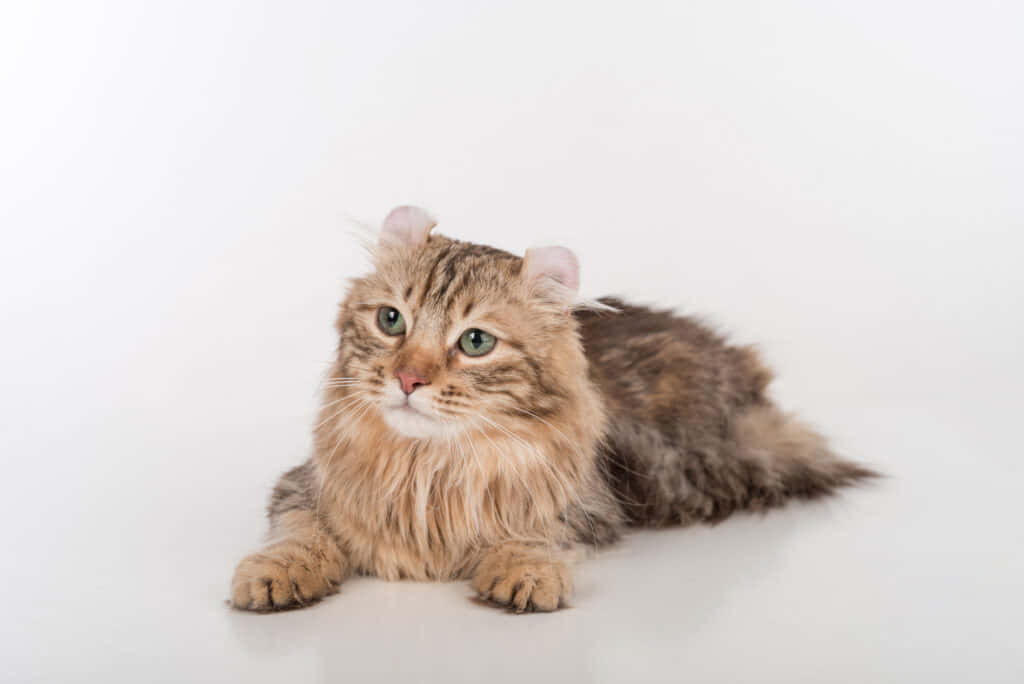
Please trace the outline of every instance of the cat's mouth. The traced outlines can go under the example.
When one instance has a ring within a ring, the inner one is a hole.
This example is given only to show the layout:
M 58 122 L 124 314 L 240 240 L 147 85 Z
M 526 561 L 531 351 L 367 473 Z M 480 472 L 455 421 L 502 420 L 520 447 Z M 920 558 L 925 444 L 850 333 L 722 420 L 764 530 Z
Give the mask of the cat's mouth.
M 401 411 L 426 416 L 424 417 L 429 417 L 427 413 L 418 408 L 412 404 L 411 395 L 405 395 L 402 400 L 391 406 L 393 410 Z
M 436 419 L 410 402 L 409 397 L 405 397 L 402 402 L 388 406 L 382 413 L 388 425 L 397 432 L 407 437 L 422 438 L 441 436 L 443 425 Z

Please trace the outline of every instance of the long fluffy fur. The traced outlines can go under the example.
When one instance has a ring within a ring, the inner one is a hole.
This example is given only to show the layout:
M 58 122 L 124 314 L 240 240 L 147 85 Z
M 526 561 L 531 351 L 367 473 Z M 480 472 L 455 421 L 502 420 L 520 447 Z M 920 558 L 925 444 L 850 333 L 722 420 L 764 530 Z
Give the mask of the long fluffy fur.
M 550 610 L 564 604 L 572 585 L 562 556 L 576 544 L 601 545 L 616 540 L 625 526 L 716 522 L 739 510 L 761 511 L 797 498 L 812 498 L 873 475 L 872 471 L 834 456 L 821 436 L 777 408 L 764 392 L 772 376 L 752 349 L 734 347 L 699 322 L 610 299 L 567 313 L 564 301 L 524 279 L 523 259 L 496 249 L 432 235 L 422 244 L 377 250 L 375 273 L 355 281 L 338 314 L 339 346 L 317 424 L 313 458 L 282 476 L 270 501 L 271 539 L 266 548 L 242 560 L 233 583 L 232 602 L 239 608 L 266 610 L 300 606 L 333 592 L 350 572 L 426 580 L 470 578 L 481 597 L 522 610 Z M 420 368 L 434 386 L 424 391 L 438 424 L 438 433 L 428 438 L 406 436 L 387 422 L 384 407 L 397 368 Z M 451 336 L 480 320 L 501 331 L 499 345 L 488 357 L 467 360 L 450 349 Z M 387 337 L 373 323 L 380 306 L 398 306 L 415 324 L 401 339 Z
M 606 298 L 604 302 L 618 311 L 616 315 L 588 312 L 578 313 L 592 376 L 608 406 L 610 418 L 601 452 L 608 480 L 620 501 L 625 515 L 633 524 L 648 525 L 720 521 L 737 510 L 759 511 L 782 505 L 791 498 L 812 499 L 874 474 L 867 468 L 842 460 L 829 450 L 824 438 L 792 416 L 782 413 L 765 394 L 772 376 L 753 348 L 728 346 L 726 340 L 695 320 Z

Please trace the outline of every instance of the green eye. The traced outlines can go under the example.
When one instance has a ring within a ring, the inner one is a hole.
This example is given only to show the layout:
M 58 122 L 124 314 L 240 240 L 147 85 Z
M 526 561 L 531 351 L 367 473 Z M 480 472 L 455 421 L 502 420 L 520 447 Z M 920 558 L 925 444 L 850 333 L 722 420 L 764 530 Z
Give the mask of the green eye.
M 394 336 L 402 334 L 406 331 L 406 326 L 403 315 L 396 309 L 392 307 L 383 307 L 378 310 L 377 319 L 378 323 L 382 331 L 389 335 Z
M 464 332 L 459 339 L 459 346 L 463 352 L 470 356 L 476 357 L 484 355 L 491 351 L 494 347 L 497 341 L 494 336 L 481 330 L 473 328 Z

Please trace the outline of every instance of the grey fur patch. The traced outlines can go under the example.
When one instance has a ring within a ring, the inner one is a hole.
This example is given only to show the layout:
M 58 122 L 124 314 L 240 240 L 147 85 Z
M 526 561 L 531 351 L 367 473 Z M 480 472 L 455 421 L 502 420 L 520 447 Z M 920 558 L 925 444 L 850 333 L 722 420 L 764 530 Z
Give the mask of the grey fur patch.
M 268 516 L 272 519 L 284 513 L 294 510 L 313 510 L 315 479 L 314 467 L 311 461 L 306 462 L 284 473 L 274 488 L 267 510 Z
M 695 522 L 718 522 L 738 510 L 760 511 L 779 506 L 794 498 L 809 499 L 829 494 L 839 487 L 877 476 L 872 470 L 836 457 L 819 434 L 777 409 L 763 393 L 772 376 L 753 349 L 729 346 L 725 339 L 695 320 L 606 298 L 603 302 L 620 312 L 577 311 L 592 378 L 602 392 L 611 418 L 602 452 L 606 477 L 627 519 L 634 525 L 689 524 Z

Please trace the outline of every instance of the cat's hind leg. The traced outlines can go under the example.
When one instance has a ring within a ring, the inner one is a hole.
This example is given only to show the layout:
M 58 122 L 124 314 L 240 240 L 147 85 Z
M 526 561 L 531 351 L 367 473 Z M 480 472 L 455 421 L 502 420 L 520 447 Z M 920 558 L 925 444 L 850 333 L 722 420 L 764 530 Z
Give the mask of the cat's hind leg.
M 612 445 L 605 452 L 609 481 L 633 524 L 654 526 L 703 522 L 716 523 L 738 511 L 767 511 L 797 499 L 808 500 L 827 496 L 844 487 L 879 477 L 873 470 L 837 456 L 819 433 L 765 401 L 729 416 L 721 433 L 681 419 L 677 431 L 638 423 L 624 423 L 612 430 Z

